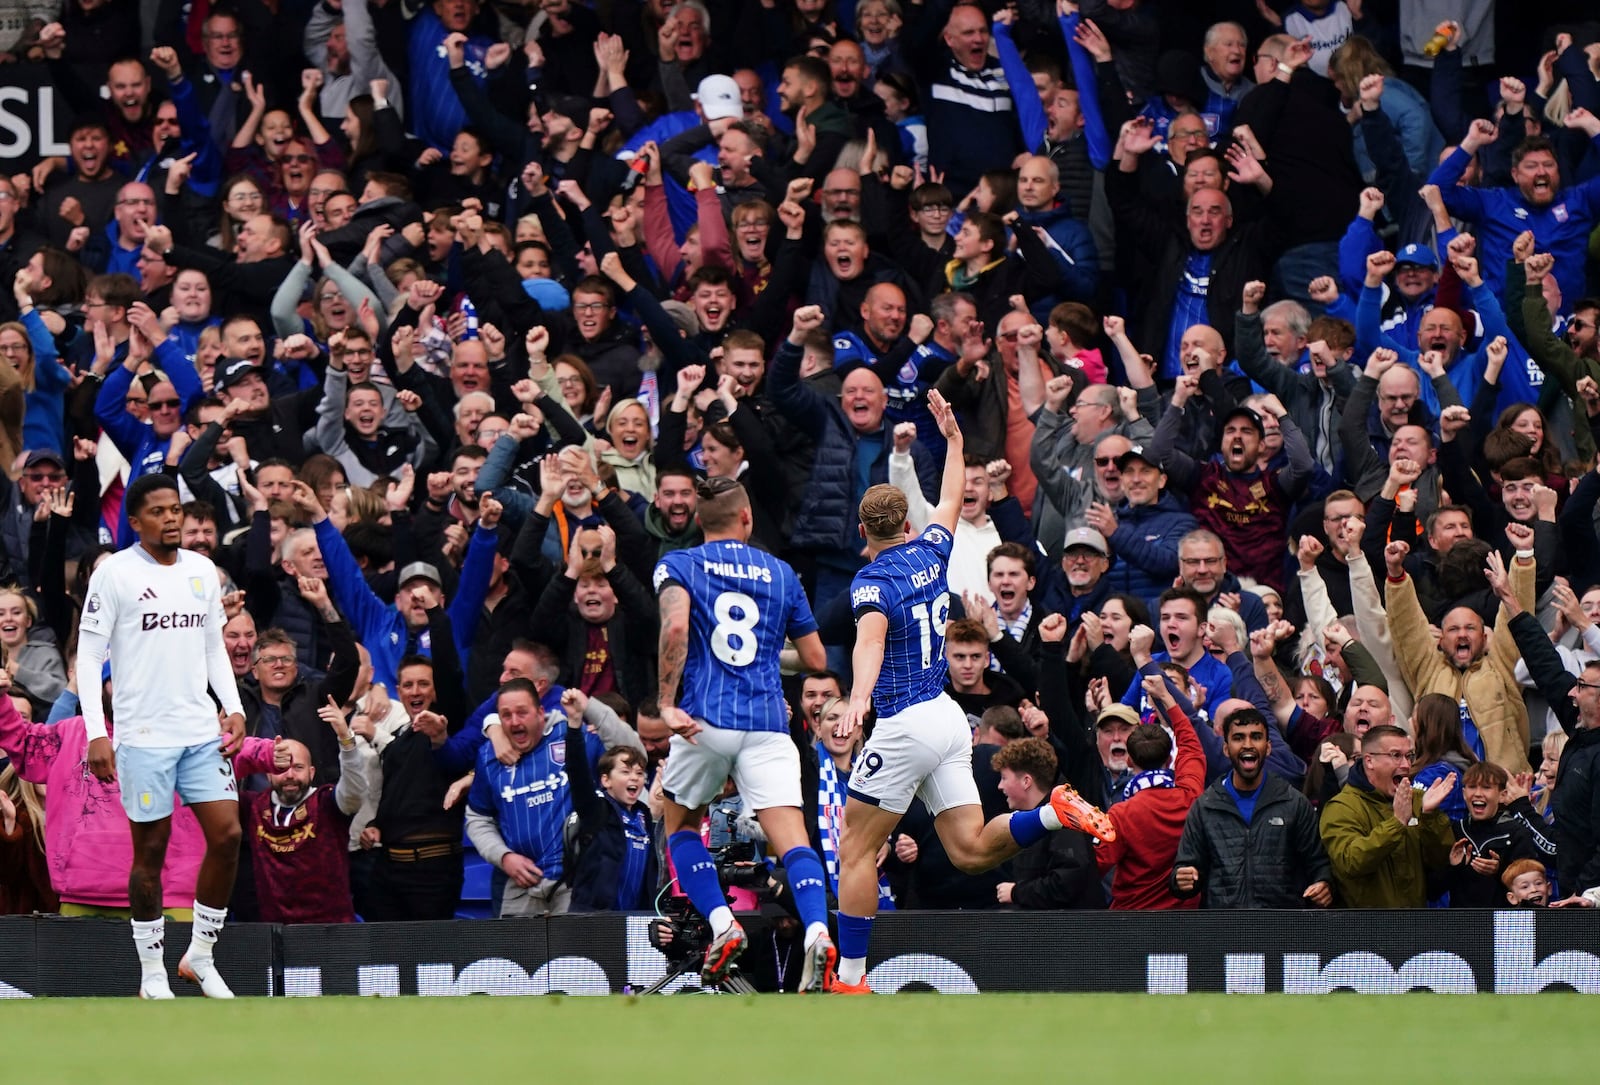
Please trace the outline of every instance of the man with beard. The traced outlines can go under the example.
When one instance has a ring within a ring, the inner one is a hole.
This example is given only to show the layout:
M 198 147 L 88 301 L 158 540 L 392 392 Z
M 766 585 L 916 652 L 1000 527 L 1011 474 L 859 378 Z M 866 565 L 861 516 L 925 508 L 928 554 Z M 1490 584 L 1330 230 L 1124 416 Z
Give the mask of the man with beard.
M 1202 908 L 1222 909 L 1325 907 L 1332 905 L 1332 872 L 1320 837 L 1317 816 L 1308 800 L 1278 775 L 1265 770 L 1272 743 L 1267 722 L 1260 712 L 1252 708 L 1235 710 L 1222 721 L 1225 754 L 1232 768 L 1203 792 L 1187 814 L 1172 873 L 1171 888 L 1180 899 L 1200 895 Z M 1251 831 L 1256 825 L 1273 827 L 1271 831 Z
M 906 359 L 897 350 L 879 359 L 876 370 L 884 382 L 889 402 L 885 413 L 895 424 L 914 423 L 917 438 L 935 457 L 943 454 L 944 442 L 927 407 L 927 395 L 947 367 L 955 363 L 960 352 L 971 351 L 977 361 L 988 354 L 980 326 L 974 328 L 977 312 L 973 298 L 960 292 L 946 291 L 935 296 L 929 304 L 926 317 L 913 317 L 909 339 L 917 345 Z M 862 316 L 866 319 L 868 302 L 864 302 Z M 844 337 L 835 337 L 835 350 Z
M 1222 417 L 1220 451 L 1202 465 L 1176 446 L 1182 406 L 1198 387 L 1197 379 L 1180 377 L 1173 392 L 1173 408 L 1164 414 L 1152 437 L 1150 453 L 1162 463 L 1171 485 L 1190 494 L 1191 508 L 1198 523 L 1220 537 L 1226 550 L 1232 553 L 1236 570 L 1280 591 L 1284 589 L 1283 539 L 1287 536 L 1290 509 L 1303 493 L 1315 467 L 1303 435 L 1275 397 L 1268 396 L 1263 407 L 1278 417 L 1289 463 L 1283 468 L 1259 468 L 1258 461 L 1265 434 L 1263 419 L 1253 408 L 1238 406 Z
M 799 132 L 811 131 L 810 139 L 797 139 L 785 180 L 807 176 L 820 184 L 824 175 L 834 166 L 844 145 L 854 136 L 854 126 L 848 114 L 830 98 L 832 74 L 828 64 L 815 56 L 800 55 L 785 64 L 777 90 L 782 112 L 794 118 Z M 858 175 L 852 175 L 858 193 L 860 183 Z
M 1479 253 L 1490 289 L 1498 295 L 1504 287 L 1504 270 L 1512 255 L 1514 239 L 1524 230 L 1533 230 L 1538 249 L 1555 255 L 1555 272 L 1564 298 L 1578 298 L 1584 295 L 1586 249 L 1600 203 L 1600 176 L 1563 189 L 1560 168 L 1552 143 L 1540 135 L 1526 139 L 1512 152 L 1511 188 L 1479 188 L 1457 184 L 1476 152 L 1494 141 L 1498 133 L 1493 121 L 1475 120 L 1460 144 L 1440 164 L 1427 181 L 1438 187 L 1451 216 L 1469 223 L 1478 239 Z M 1569 112 L 1564 125 L 1582 131 L 1592 143 L 1600 138 L 1600 118 L 1581 108 Z
M 1448 817 L 1439 810 L 1455 783 L 1455 773 L 1435 781 L 1425 790 L 1418 810 L 1411 782 L 1413 742 L 1399 726 L 1381 725 L 1369 729 L 1361 740 L 1361 758 L 1351 765 L 1348 783 L 1324 808 L 1320 820 L 1320 835 L 1327 852 L 1341 905 L 1353 908 L 1423 908 L 1427 901 L 1426 872 L 1448 866 L 1453 837 Z
M 245 822 L 260 921 L 272 923 L 347 923 L 355 920 L 350 884 L 348 840 L 351 822 L 375 781 L 367 781 L 361 748 L 336 703 L 323 704 L 320 715 L 336 738 L 340 771 L 334 787 L 316 785 L 317 771 L 307 746 L 290 738 L 279 740 L 276 749 L 288 751 L 289 767 L 267 775 L 270 790 L 253 792 L 247 801 Z
M 1427 693 L 1441 693 L 1460 704 L 1462 737 L 1472 751 L 1514 773 L 1528 771 L 1529 726 L 1527 712 L 1514 669 L 1520 655 L 1508 626 L 1509 617 L 1503 605 L 1491 636 L 1486 633 L 1482 616 L 1467 606 L 1456 606 L 1442 616 L 1437 647 L 1432 643 L 1426 618 L 1404 564 L 1410 548 L 1403 542 L 1390 543 L 1384 553 L 1388 574 L 1386 601 L 1396 659 L 1408 688 L 1419 699 Z M 1511 584 L 1526 611 L 1533 609 L 1535 571 L 1531 530 L 1514 526 L 1507 531 L 1517 548 L 1510 569 Z M 1498 555 L 1490 554 L 1490 567 L 1499 561 Z
M 695 479 L 693 473 L 685 467 L 662 466 L 657 468 L 655 498 L 647 511 L 644 524 L 645 530 L 658 544 L 655 554 L 655 560 L 674 550 L 687 549 L 699 545 L 704 539 L 694 516 L 697 503 Z

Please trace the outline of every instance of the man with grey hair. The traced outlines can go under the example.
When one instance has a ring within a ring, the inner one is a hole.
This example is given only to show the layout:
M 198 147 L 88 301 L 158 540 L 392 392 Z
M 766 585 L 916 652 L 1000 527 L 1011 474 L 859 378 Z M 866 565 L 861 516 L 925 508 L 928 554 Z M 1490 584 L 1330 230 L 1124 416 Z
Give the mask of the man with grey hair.
M 1239 103 L 1256 85 L 1246 74 L 1248 59 L 1246 30 L 1239 24 L 1229 21 L 1214 23 L 1206 32 L 1203 45 L 1204 62 L 1199 70 L 1208 90 L 1208 99 L 1204 104 L 1205 112 L 1216 114 L 1219 134 L 1231 128 L 1232 116 Z
M 1115 473 L 1115 464 L 1100 465 L 1099 459 L 1127 451 L 1125 447 L 1100 453 L 1097 442 L 1111 434 L 1132 441 L 1147 442 L 1153 435 L 1153 427 L 1142 417 L 1127 418 L 1116 386 L 1090 385 L 1081 389 L 1068 407 L 1073 389 L 1073 377 L 1059 376 L 1046 383 L 1044 407 L 1039 414 L 1028 458 L 1044 498 L 1037 515 L 1037 533 L 1052 560 L 1059 558 L 1067 528 L 1081 526 L 1090 503 L 1098 499 L 1114 506 L 1116 500 L 1098 492 L 1102 467 L 1107 466 Z
M 459 445 L 477 444 L 478 429 L 483 420 L 495 412 L 495 400 L 489 393 L 481 391 L 472 391 L 466 393 L 457 401 L 452 410 L 454 421 L 454 431 Z
M 1306 345 L 1311 318 L 1304 306 L 1290 298 L 1273 303 L 1261 311 L 1262 336 L 1267 353 L 1282 365 L 1296 367 L 1300 364 Z
M 1043 228 L 1047 237 L 1046 246 L 1061 275 L 1061 287 L 1058 293 L 1037 299 L 1030 308 L 1042 323 L 1056 303 L 1066 300 L 1093 301 L 1098 285 L 1099 259 L 1092 236 L 1085 225 L 1075 219 L 1071 207 L 1060 202 L 1060 174 L 1057 165 L 1048 157 L 1034 155 L 1023 159 L 1018 170 L 1017 195 L 1022 225 Z

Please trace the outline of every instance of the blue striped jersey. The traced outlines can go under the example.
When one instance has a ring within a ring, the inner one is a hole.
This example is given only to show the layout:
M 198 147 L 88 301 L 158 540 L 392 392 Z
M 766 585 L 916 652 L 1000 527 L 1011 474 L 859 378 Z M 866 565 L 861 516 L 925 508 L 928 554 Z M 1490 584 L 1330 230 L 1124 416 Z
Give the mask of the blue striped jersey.
M 788 714 L 782 692 L 779 656 L 786 639 L 814 633 L 818 628 L 795 571 L 784 561 L 744 543 L 724 540 L 666 554 L 657 565 L 652 579 L 657 594 L 672 584 L 686 589 L 690 600 L 689 644 L 684 667 L 680 707 L 691 715 L 726 730 L 787 732 Z
M 947 568 L 953 543 L 953 533 L 936 524 L 928 527 L 917 539 L 882 552 L 853 578 L 850 605 L 857 620 L 870 610 L 884 614 L 888 622 L 882 665 L 872 697 L 879 716 L 891 716 L 939 695 L 945 685 L 947 668 L 943 654 L 944 633 L 948 614 Z

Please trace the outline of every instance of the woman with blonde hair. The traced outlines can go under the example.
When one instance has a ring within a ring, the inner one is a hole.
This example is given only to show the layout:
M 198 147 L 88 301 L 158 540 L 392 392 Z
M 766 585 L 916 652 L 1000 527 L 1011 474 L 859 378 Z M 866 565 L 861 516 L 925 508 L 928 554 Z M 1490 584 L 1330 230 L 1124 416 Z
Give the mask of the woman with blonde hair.
M 605 421 L 610 447 L 601 452 L 601 462 L 610 464 L 617 473 L 618 487 L 649 499 L 654 497 L 656 468 L 652 457 L 654 444 L 648 411 L 639 400 L 627 399 L 613 407 Z
M 65 689 L 67 682 L 66 668 L 53 633 L 44 626 L 36 626 L 38 611 L 36 602 L 19 587 L 11 585 L 0 589 L 0 648 L 4 657 L 4 667 L 12 681 L 23 687 L 33 700 L 48 705 Z

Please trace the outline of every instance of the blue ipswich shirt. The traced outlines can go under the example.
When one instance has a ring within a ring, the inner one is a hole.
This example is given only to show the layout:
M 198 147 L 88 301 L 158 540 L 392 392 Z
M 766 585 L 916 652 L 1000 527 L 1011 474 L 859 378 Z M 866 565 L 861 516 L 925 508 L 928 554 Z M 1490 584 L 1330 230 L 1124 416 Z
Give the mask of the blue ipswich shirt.
M 468 806 L 473 812 L 492 817 L 508 848 L 532 861 L 548 880 L 563 876 L 564 823 L 573 810 L 567 767 L 566 715 L 559 707 L 545 714 L 545 733 L 536 746 L 510 767 L 497 761 L 492 744 L 483 742 L 478 752 L 474 781 L 468 795 Z M 585 731 L 585 743 L 594 762 L 605 747 L 598 737 Z
M 872 699 L 880 717 L 895 716 L 913 705 L 934 699 L 944 690 L 947 668 L 942 651 L 948 610 L 947 570 L 954 539 L 950 531 L 937 524 L 929 526 L 916 540 L 885 550 L 855 575 L 851 589 L 851 606 L 857 622 L 868 612 L 881 612 L 888 620 L 882 665 Z
M 688 591 L 690 602 L 689 649 L 684 666 L 681 708 L 690 715 L 725 730 L 787 733 L 789 714 L 783 699 L 779 655 L 787 637 L 798 638 L 817 631 L 817 624 L 793 568 L 778 558 L 741 542 L 721 540 L 666 554 L 657 565 L 652 579 L 657 594 L 674 584 Z

